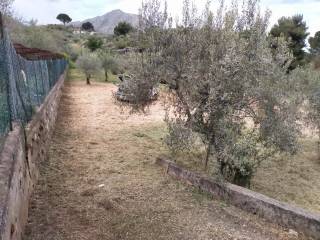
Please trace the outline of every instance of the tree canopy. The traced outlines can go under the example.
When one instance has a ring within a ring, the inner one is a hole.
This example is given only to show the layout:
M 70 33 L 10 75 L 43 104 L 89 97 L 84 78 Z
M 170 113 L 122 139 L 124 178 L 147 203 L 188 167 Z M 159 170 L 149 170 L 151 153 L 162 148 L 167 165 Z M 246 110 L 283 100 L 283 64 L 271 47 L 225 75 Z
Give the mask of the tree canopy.
M 90 22 L 86 22 L 84 23 L 83 23 L 81 27 L 83 31 L 84 30 L 88 32 L 94 32 L 95 30 L 93 24 Z
M 288 46 L 292 53 L 294 57 L 294 61 L 290 64 L 289 70 L 295 69 L 298 66 L 303 66 L 306 62 L 306 53 L 304 49 L 306 46 L 306 40 L 309 34 L 307 31 L 308 29 L 306 23 L 303 19 L 303 15 L 295 15 L 291 17 L 283 17 L 279 19 L 277 24 L 274 25 L 270 32 L 270 35 L 275 38 L 284 37 L 288 43 Z
M 6 15 L 10 15 L 12 10 L 12 5 L 14 1 L 15 0 L 1 0 L 0 3 L 0 12 L 1 12 Z
M 118 68 L 118 66 L 116 58 L 111 52 L 112 51 L 103 50 L 98 53 L 98 56 L 101 62 L 102 68 L 104 69 L 105 75 L 105 81 L 108 81 L 109 79 L 109 77 L 108 72 L 110 71 L 114 73 L 117 72 Z
M 120 22 L 114 29 L 114 35 L 119 36 L 123 35 L 124 36 L 126 35 L 134 29 L 132 25 L 130 23 L 124 22 Z
M 57 17 L 57 20 L 61 21 L 65 26 L 66 23 L 70 23 L 72 21 L 72 17 L 71 19 L 70 16 L 64 13 L 60 13 Z
M 96 54 L 92 53 L 84 52 L 78 59 L 76 63 L 77 65 L 82 71 L 85 75 L 86 76 L 87 84 L 90 85 L 91 83 L 90 81 L 93 74 L 94 74 L 101 68 L 101 64 L 100 60 Z
M 298 131 L 295 93 L 296 81 L 291 75 L 286 73 L 288 54 L 287 46 L 280 42 L 277 51 L 273 54 L 267 34 L 270 13 L 263 14 L 259 10 L 258 1 L 244 0 L 243 8 L 236 5 L 225 7 L 222 0 L 216 14 L 212 13 L 208 2 L 204 16 L 198 16 L 190 0 L 184 0 L 183 22 L 178 23 L 178 28 L 172 28 L 172 23 L 166 11 L 166 5 L 161 7 L 161 2 L 157 0 L 145 1 L 141 12 L 139 38 L 144 44 L 144 52 L 138 53 L 129 71 L 134 80 L 125 83 L 133 100 L 131 104 L 134 110 L 144 109 L 150 102 L 150 89 L 156 88 L 163 79 L 168 83 L 168 92 L 166 96 L 167 122 L 169 129 L 170 144 L 186 142 L 187 136 L 195 136 L 195 141 L 189 141 L 193 144 L 198 144 L 200 138 L 207 150 L 206 162 L 214 160 L 222 176 L 227 180 L 240 185 L 247 186 L 260 163 L 281 152 L 296 153 Z
M 320 55 L 320 31 L 316 32 L 314 37 L 310 37 L 309 40 L 310 48 L 310 52 L 315 55 Z

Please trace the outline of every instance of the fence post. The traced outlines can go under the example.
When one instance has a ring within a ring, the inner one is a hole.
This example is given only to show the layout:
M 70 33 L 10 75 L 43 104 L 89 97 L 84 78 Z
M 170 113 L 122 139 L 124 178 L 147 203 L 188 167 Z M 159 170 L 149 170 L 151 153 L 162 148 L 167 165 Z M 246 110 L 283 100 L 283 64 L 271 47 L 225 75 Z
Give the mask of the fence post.
M 11 94 L 10 92 L 9 75 L 7 68 L 5 71 L 6 78 L 4 79 L 5 83 L 6 95 L 7 104 L 8 112 L 9 130 L 11 131 L 13 130 L 12 121 L 12 115 L 11 100 L 10 98 Z M 0 40 L 1 40 L 5 43 L 6 43 L 7 40 L 5 35 L 3 15 L 0 11 Z M 4 62 L 7 66 L 9 57 L 8 55 L 9 53 L 8 54 L 7 44 L 5 44 L 3 44 L 4 50 Z
M 2 14 L 0 11 L 0 38 L 3 39 L 4 34 L 3 29 L 3 25 Z

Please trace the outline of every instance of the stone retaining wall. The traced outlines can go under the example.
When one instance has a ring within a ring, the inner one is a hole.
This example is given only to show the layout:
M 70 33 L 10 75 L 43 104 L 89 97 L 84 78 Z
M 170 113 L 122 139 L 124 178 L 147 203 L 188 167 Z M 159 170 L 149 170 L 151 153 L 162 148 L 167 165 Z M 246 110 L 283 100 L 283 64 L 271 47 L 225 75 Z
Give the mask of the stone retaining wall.
M 62 89 L 64 82 L 65 75 L 64 73 L 50 92 L 43 103 L 34 116 L 32 120 L 25 129 L 19 124 L 14 124 L 13 131 L 8 134 L 3 147 L 0 153 L 0 240 L 21 240 L 28 217 L 29 199 L 38 177 L 38 163 L 46 159 L 47 150 L 50 138 L 53 131 L 57 115 Z
M 255 214 L 271 222 L 287 228 L 291 228 L 315 239 L 320 240 L 320 215 L 305 210 L 276 200 L 244 188 L 228 183 L 219 184 L 210 179 L 201 176 L 187 170 L 181 168 L 172 162 L 161 158 L 158 158 L 156 163 L 166 168 L 167 174 L 185 182 L 213 195 L 218 198 L 228 202 L 233 205 L 251 213 Z

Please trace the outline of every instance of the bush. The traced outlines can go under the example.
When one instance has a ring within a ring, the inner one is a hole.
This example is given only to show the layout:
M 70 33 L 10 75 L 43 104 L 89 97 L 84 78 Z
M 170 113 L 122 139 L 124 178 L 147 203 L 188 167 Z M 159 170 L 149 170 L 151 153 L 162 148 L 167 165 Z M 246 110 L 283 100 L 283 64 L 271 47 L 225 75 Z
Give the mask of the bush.
M 301 86 L 302 92 L 303 90 L 306 95 L 305 101 L 306 107 L 305 105 L 306 115 L 306 121 L 309 125 L 311 127 L 317 131 L 318 139 L 318 156 L 320 160 L 320 72 L 310 67 L 296 72 L 299 78 L 303 79 L 303 85 Z
M 14 30 L 11 34 L 13 41 L 24 45 L 31 48 L 38 48 L 47 50 L 55 52 L 63 52 L 65 48 L 66 44 L 62 34 L 56 31 L 47 29 L 45 27 L 33 25 L 29 26 L 21 26 L 17 25 Z
M 98 37 L 92 36 L 94 37 L 91 37 L 87 40 L 86 45 L 90 50 L 91 51 L 93 52 L 97 50 L 102 48 L 103 44 L 103 39 Z
M 127 37 L 125 37 L 121 36 L 123 37 L 118 37 L 115 42 L 115 45 L 117 49 L 124 49 L 128 47 L 129 47 L 129 42 Z
M 79 48 L 77 45 L 70 45 L 72 44 L 65 46 L 65 51 L 68 55 L 70 59 L 70 60 L 76 62 L 76 61 L 79 56 L 81 52 L 80 46 Z
M 115 36 L 119 36 L 123 35 L 124 36 L 126 35 L 133 30 L 133 28 L 131 24 L 126 22 L 120 22 L 114 29 L 114 34 Z
M 318 56 L 314 58 L 313 61 L 314 67 L 316 70 L 320 70 L 320 56 Z

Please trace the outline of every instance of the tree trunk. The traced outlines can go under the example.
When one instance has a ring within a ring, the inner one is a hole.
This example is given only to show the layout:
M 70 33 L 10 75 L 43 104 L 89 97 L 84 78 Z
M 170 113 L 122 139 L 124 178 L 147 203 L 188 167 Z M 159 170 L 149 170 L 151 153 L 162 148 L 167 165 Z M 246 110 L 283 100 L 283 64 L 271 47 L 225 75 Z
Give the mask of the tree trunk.
M 109 79 L 108 76 L 108 72 L 109 71 L 105 70 L 105 80 L 107 83 Z
M 320 124 L 318 127 L 318 158 L 320 161 Z
M 88 75 L 87 78 L 87 85 L 91 85 L 90 79 L 91 77 L 91 75 Z
M 205 162 L 205 170 L 207 170 L 210 157 L 212 150 L 212 145 L 210 141 L 209 142 L 207 148 L 207 152 Z

